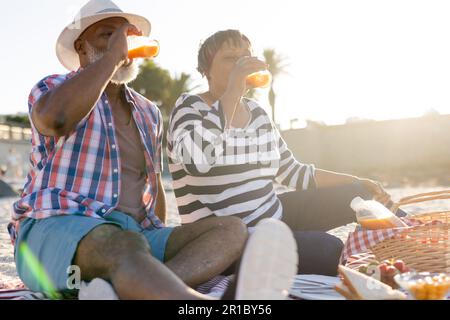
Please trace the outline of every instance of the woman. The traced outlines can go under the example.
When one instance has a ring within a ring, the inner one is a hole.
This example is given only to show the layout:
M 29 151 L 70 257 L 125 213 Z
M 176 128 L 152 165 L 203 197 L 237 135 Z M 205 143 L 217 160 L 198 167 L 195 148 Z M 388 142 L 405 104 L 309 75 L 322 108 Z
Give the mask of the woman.
M 169 167 L 173 178 L 173 185 L 183 223 L 192 223 L 213 215 L 220 216 L 234 215 L 240 217 L 250 228 L 263 218 L 272 217 L 280 219 L 287 223 L 294 232 L 298 243 L 300 260 L 299 273 L 336 275 L 338 262 L 343 246 L 342 241 L 326 233 L 325 231 L 353 222 L 356 216 L 348 206 L 354 197 L 375 198 L 384 204 L 391 200 L 380 184 L 373 181 L 343 174 L 316 169 L 313 165 L 306 165 L 296 160 L 265 111 L 254 101 L 244 98 L 248 88 L 245 80 L 249 74 L 268 69 L 266 63 L 252 56 L 252 47 L 248 38 L 235 29 L 218 32 L 206 40 L 201 47 L 198 56 L 198 71 L 208 79 L 209 90 L 199 95 L 183 94 L 177 102 L 170 119 L 168 138 Z M 276 195 L 274 181 L 297 191 Z

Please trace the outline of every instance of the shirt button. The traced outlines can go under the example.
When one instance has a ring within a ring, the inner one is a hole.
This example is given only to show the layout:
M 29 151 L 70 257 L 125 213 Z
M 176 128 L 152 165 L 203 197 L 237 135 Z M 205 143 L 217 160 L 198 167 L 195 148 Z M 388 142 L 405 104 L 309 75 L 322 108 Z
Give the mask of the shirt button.
M 102 213 L 106 213 L 108 211 L 106 209 L 102 209 Z
M 105 103 L 108 104 L 110 102 L 107 100 L 105 100 Z
M 113 149 L 116 149 L 116 145 L 114 143 L 112 146 Z
M 118 198 L 118 194 L 114 194 L 113 196 L 114 198 Z
M 114 169 L 114 173 L 118 173 L 118 169 Z
M 111 122 L 109 124 L 108 122 L 108 126 L 112 127 L 113 125 Z

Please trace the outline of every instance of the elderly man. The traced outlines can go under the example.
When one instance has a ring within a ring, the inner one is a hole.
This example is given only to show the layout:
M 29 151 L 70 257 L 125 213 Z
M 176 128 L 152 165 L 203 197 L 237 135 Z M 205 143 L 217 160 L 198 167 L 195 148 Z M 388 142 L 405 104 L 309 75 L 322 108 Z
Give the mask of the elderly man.
M 120 299 L 205 299 L 192 289 L 226 270 L 241 255 L 247 236 L 245 227 L 239 220 L 227 217 L 213 219 L 196 224 L 174 228 L 165 227 L 166 203 L 161 177 L 162 118 L 157 106 L 126 86 L 138 75 L 135 62 L 128 59 L 127 35 L 150 35 L 150 22 L 141 16 L 124 13 L 109 0 L 92 0 L 82 8 L 74 23 L 65 29 L 58 39 L 57 54 L 60 62 L 72 72 L 65 75 L 53 75 L 43 79 L 32 89 L 29 99 L 29 109 L 33 132 L 31 160 L 32 166 L 21 199 L 14 204 L 13 222 L 9 228 L 15 247 L 17 271 L 23 281 L 33 291 L 68 291 L 68 271 L 72 265 L 80 268 L 82 280 L 104 279 L 112 285 Z M 258 257 L 285 274 L 285 288 L 291 279 L 291 263 L 279 268 L 280 252 L 289 258 L 295 250 L 295 244 L 272 254 L 273 259 L 268 258 L 264 251 L 269 245 L 260 242 L 255 231 L 254 241 L 250 237 L 247 260 L 258 266 Z M 241 271 L 247 272 L 246 281 L 253 281 L 261 286 L 260 275 L 242 262 Z M 271 245 L 284 244 L 293 239 L 275 235 L 271 238 Z M 45 273 L 35 273 L 28 252 L 36 258 Z M 280 294 L 279 284 L 272 284 L 272 293 Z M 241 297 L 254 297 L 241 293 Z

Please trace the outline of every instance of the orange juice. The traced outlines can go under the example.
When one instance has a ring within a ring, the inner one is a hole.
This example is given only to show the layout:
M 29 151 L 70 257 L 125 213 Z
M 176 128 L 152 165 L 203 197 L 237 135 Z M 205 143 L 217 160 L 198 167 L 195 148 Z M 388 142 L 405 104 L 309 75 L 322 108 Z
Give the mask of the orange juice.
M 359 197 L 355 197 L 351 202 L 350 206 L 356 213 L 356 217 L 358 222 L 363 228 L 368 229 L 383 229 L 403 227 L 409 226 L 404 222 L 392 212 L 380 203 L 374 200 L 365 200 Z
M 248 86 L 250 87 L 257 88 L 264 88 L 268 87 L 271 83 L 272 79 L 272 76 L 270 72 L 266 71 L 262 71 L 260 72 L 254 73 L 248 76 L 246 81 Z
M 358 219 L 358 222 L 363 228 L 372 230 L 383 229 L 395 228 L 397 227 L 395 223 L 388 216 L 387 218 L 373 219 Z
M 128 55 L 129 59 L 144 58 L 152 58 L 158 56 L 160 49 L 161 48 L 157 45 L 145 45 L 129 50 Z
M 433 276 L 433 277 L 429 276 L 424 279 L 420 279 L 414 282 L 409 285 L 409 289 L 412 294 L 416 300 L 444 300 L 450 288 L 450 277 L 444 274 Z

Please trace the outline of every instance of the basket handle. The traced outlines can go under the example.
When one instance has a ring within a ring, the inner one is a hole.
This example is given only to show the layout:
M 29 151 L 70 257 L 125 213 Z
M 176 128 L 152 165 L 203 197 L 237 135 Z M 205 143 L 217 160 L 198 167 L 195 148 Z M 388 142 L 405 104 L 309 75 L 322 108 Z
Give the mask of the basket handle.
M 445 190 L 441 191 L 431 192 L 419 194 L 403 198 L 398 202 L 394 204 L 391 208 L 392 211 L 395 212 L 397 211 L 399 207 L 405 205 L 409 204 L 418 203 L 435 200 L 446 199 L 450 199 L 450 190 Z

